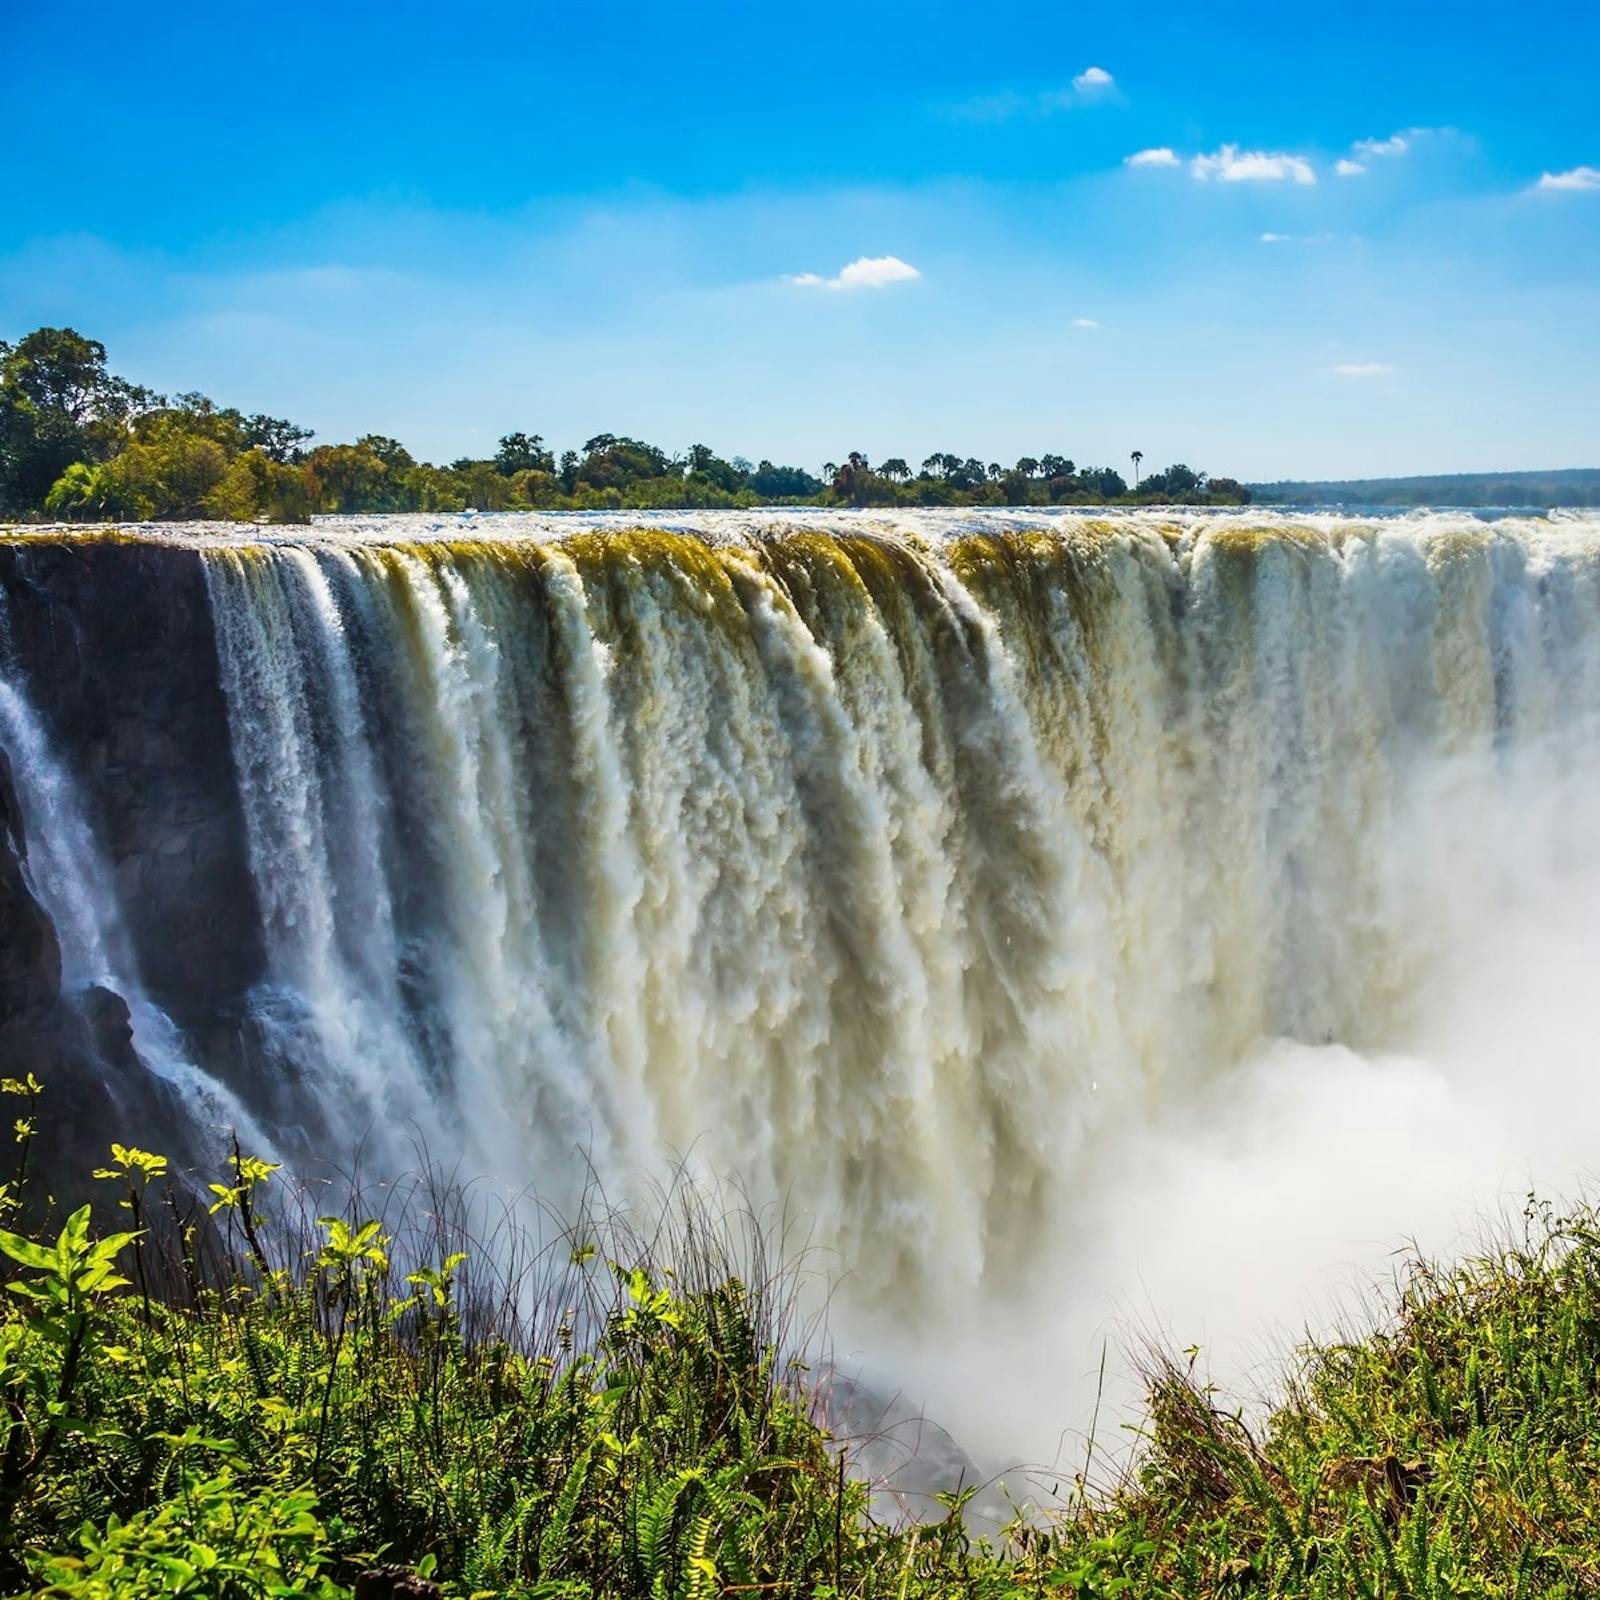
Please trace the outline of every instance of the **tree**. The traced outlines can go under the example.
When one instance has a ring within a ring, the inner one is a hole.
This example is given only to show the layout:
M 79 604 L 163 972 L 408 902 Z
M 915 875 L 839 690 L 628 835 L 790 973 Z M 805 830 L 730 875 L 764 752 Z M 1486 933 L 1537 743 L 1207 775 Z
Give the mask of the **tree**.
M 865 504 L 871 473 L 870 465 L 865 453 L 851 450 L 844 465 L 836 469 L 831 485 L 833 493 L 858 505 Z
M 1040 467 L 1040 461 L 1035 458 L 1025 456 L 1017 460 L 1014 471 L 1024 478 L 1031 478 L 1038 474 Z
M 100 478 L 100 469 L 85 462 L 77 462 L 70 465 L 52 487 L 44 500 L 43 509 L 49 517 L 64 520 L 91 520 L 104 515 L 104 500 Z
M 668 457 L 664 451 L 643 441 L 627 437 L 601 434 L 585 443 L 583 461 L 576 467 L 576 480 L 597 489 L 623 489 L 636 482 L 666 475 L 668 471 Z
M 1127 494 L 1128 488 L 1126 482 L 1114 468 L 1085 468 L 1080 475 L 1085 488 L 1096 498 L 1105 501 L 1115 500 Z
M 409 509 L 403 502 L 402 490 L 388 464 L 364 440 L 356 445 L 321 446 L 311 452 L 305 466 L 320 509 L 346 512 Z
M 97 462 L 109 458 L 126 440 L 131 419 L 161 402 L 159 397 L 108 373 L 104 346 L 69 329 L 40 328 L 11 345 L 0 341 L 0 509 L 26 513 L 38 509 L 58 478 L 76 461 Z
M 1137 488 L 1139 476 L 1139 468 L 1143 458 L 1143 452 L 1139 450 L 1134 450 L 1131 454 L 1131 458 L 1135 472 L 1135 487 Z
M 357 439 L 355 448 L 368 451 L 393 472 L 415 465 L 414 459 L 400 442 L 390 437 L 373 434 L 368 434 Z
M 281 523 L 308 523 L 314 507 L 313 490 L 304 471 L 273 458 L 260 448 L 252 448 L 234 456 L 223 479 L 205 496 L 206 515 L 230 520 Z
M 908 481 L 911 476 L 909 466 L 903 458 L 894 457 L 886 460 L 881 464 L 878 470 L 879 474 L 888 479 L 901 482 Z
M 129 446 L 111 460 L 88 469 L 92 476 L 87 481 L 75 470 L 68 470 L 51 490 L 46 504 L 53 500 L 65 510 L 69 497 L 78 504 L 77 514 L 102 516 L 114 520 L 193 519 L 234 514 L 227 506 L 213 510 L 209 500 L 228 475 L 228 456 L 221 443 L 173 424 Z
M 749 486 L 762 498 L 804 498 L 818 495 L 824 487 L 823 481 L 801 468 L 776 465 L 764 458 L 750 475 Z
M 269 460 L 281 464 L 300 464 L 305 458 L 304 446 L 315 436 L 313 430 L 300 427 L 284 419 L 275 418 L 262 414 L 254 414 L 244 419 L 244 442 L 247 448 L 259 449 Z
M 697 444 L 690 448 L 687 463 L 687 477 L 705 482 L 728 493 L 732 493 L 745 486 L 746 476 L 733 464 L 717 456 L 708 446 Z
M 514 432 L 501 437 L 493 461 L 495 471 L 507 476 L 529 471 L 555 473 L 555 463 L 553 453 L 545 447 L 542 435 Z

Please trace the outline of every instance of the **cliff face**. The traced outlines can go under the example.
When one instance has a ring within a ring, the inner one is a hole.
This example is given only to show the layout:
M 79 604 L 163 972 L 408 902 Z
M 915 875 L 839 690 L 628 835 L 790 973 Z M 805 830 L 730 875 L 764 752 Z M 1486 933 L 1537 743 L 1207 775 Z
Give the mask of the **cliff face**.
M 61 956 L 53 925 L 26 882 L 27 837 L 7 755 L 0 749 L 0 1036 L 12 1064 L 6 1075 L 33 1070 L 37 1045 L 30 1043 L 48 1028 L 59 1004 L 61 991 Z
M 27 696 L 86 801 L 115 885 L 138 971 L 147 992 L 183 1026 L 199 1026 L 230 1003 L 261 974 L 262 954 L 203 572 L 197 551 L 173 546 L 96 541 L 46 543 L 31 541 L 0 545 L 0 589 L 5 590 L 13 659 L 25 664 Z M 36 933 L 7 954 L 6 994 L 16 1004 L 51 1004 L 51 942 Z
M 263 960 L 203 573 L 195 550 L 107 541 L 0 543 L 0 592 L 4 597 L 6 664 L 81 802 L 121 917 L 124 996 L 97 982 L 64 985 L 62 938 L 40 897 L 38 861 L 30 868 L 23 776 L 0 751 L 0 1069 L 7 1077 L 35 1073 L 47 1088 L 35 1160 L 60 1194 L 70 1194 L 113 1137 L 160 1140 L 176 1160 L 215 1160 L 215 1150 L 192 1150 L 179 1093 L 143 1069 L 135 1049 L 128 1001 L 141 990 L 196 1036 L 225 1042 Z

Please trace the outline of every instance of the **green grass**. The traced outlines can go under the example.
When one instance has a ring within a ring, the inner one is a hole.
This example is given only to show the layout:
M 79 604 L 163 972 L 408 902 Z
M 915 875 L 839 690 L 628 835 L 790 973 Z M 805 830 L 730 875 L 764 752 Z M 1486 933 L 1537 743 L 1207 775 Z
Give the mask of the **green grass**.
M 363 1568 L 395 1562 L 429 1575 L 451 1596 L 636 1596 L 659 1600 L 775 1595 L 1002 1600 L 1025 1596 L 1581 1596 L 1600 1588 L 1600 1219 L 1530 1206 L 1518 1236 L 1449 1271 L 1416 1262 L 1379 1332 L 1303 1353 L 1275 1410 L 1252 1426 L 1174 1356 L 1151 1359 L 1148 1417 L 1127 1476 L 983 1541 L 968 1534 L 955 1493 L 932 1523 L 890 1525 L 875 1519 L 850 1454 L 820 1428 L 803 1353 L 816 1331 L 796 1319 L 793 1277 L 755 1231 L 741 1240 L 692 1204 L 649 1241 L 613 1220 L 580 1228 L 540 1251 L 512 1233 L 479 1250 L 461 1244 L 448 1197 L 389 1193 L 387 1214 L 303 1220 L 272 1170 L 237 1154 L 205 1205 L 187 1205 L 160 1158 L 117 1147 L 102 1179 L 107 1205 L 25 1225 L 36 1198 L 14 1185 L 1 1194 L 0 1421 L 0 1593 L 109 1596 L 346 1596 Z

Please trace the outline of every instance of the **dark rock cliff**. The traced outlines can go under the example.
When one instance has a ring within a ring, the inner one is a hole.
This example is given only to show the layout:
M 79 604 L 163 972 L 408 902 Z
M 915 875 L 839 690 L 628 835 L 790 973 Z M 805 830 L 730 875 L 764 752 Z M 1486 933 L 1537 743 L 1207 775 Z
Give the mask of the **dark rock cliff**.
M 30 540 L 0 545 L 0 587 L 5 591 L 12 650 L 29 699 L 47 729 L 57 756 L 71 769 L 110 867 L 144 987 L 183 1026 L 201 1025 L 257 980 L 263 959 L 201 555 L 192 548 L 100 540 L 49 542 Z
M 126 975 L 192 1035 L 212 1038 L 227 1031 L 263 961 L 202 560 L 192 548 L 101 539 L 52 541 L 33 538 L 0 543 L 8 658 L 0 668 L 13 674 L 48 736 L 55 759 L 69 770 L 112 879 L 136 970 Z M 103 1158 L 106 1137 L 152 1137 L 183 1122 L 170 1092 L 142 1068 L 133 1046 L 127 998 L 98 985 L 66 992 L 58 935 L 29 882 L 27 825 L 9 758 L 0 750 L 0 1076 L 34 1073 L 48 1086 L 41 1126 L 43 1163 L 69 1183 L 90 1153 Z

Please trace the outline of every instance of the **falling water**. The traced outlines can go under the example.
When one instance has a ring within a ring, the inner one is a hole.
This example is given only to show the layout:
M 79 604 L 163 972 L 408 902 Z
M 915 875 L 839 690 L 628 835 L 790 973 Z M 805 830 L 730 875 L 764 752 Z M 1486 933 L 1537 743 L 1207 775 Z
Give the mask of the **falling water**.
M 269 965 L 255 1005 L 344 1140 L 369 1140 L 396 1160 L 419 1138 L 472 1171 L 559 1195 L 592 1169 L 626 1195 L 676 1154 L 804 1212 L 862 1281 L 915 1299 L 1023 1271 L 1043 1229 L 1068 1224 L 1085 1141 L 1197 1088 L 1271 1038 L 1402 1048 L 1449 954 L 1450 930 L 1510 859 L 1483 834 L 1532 765 L 1590 805 L 1600 676 L 1600 526 L 1596 522 L 1314 521 L 993 516 L 985 521 L 690 517 L 675 532 L 526 522 L 337 524 L 273 541 L 201 540 Z M 1557 807 L 1552 847 L 1591 848 Z
M 638 1193 L 676 1159 L 806 1217 L 867 1294 L 901 1307 L 1017 1281 L 1081 1215 L 1093 1151 L 1208 1092 L 1275 1040 L 1377 1053 L 1415 1048 L 1461 970 L 1466 931 L 1492 925 L 1509 884 L 1596 865 L 1589 821 L 1600 793 L 1600 520 L 1274 520 L 1249 515 L 798 514 L 698 515 L 645 531 L 620 518 L 332 519 L 300 533 L 164 530 L 170 560 L 202 562 L 249 864 L 264 964 L 243 1005 L 255 1046 L 244 1071 L 212 1060 L 147 997 L 87 796 L 53 755 L 16 669 L 0 674 L 0 737 L 17 775 L 35 890 L 56 923 L 71 985 L 106 984 L 130 1001 L 140 1057 L 218 1120 L 336 1159 L 357 1148 L 391 1171 L 429 1155 L 513 1192 L 531 1186 L 560 1203 L 596 1174 L 615 1199 Z

